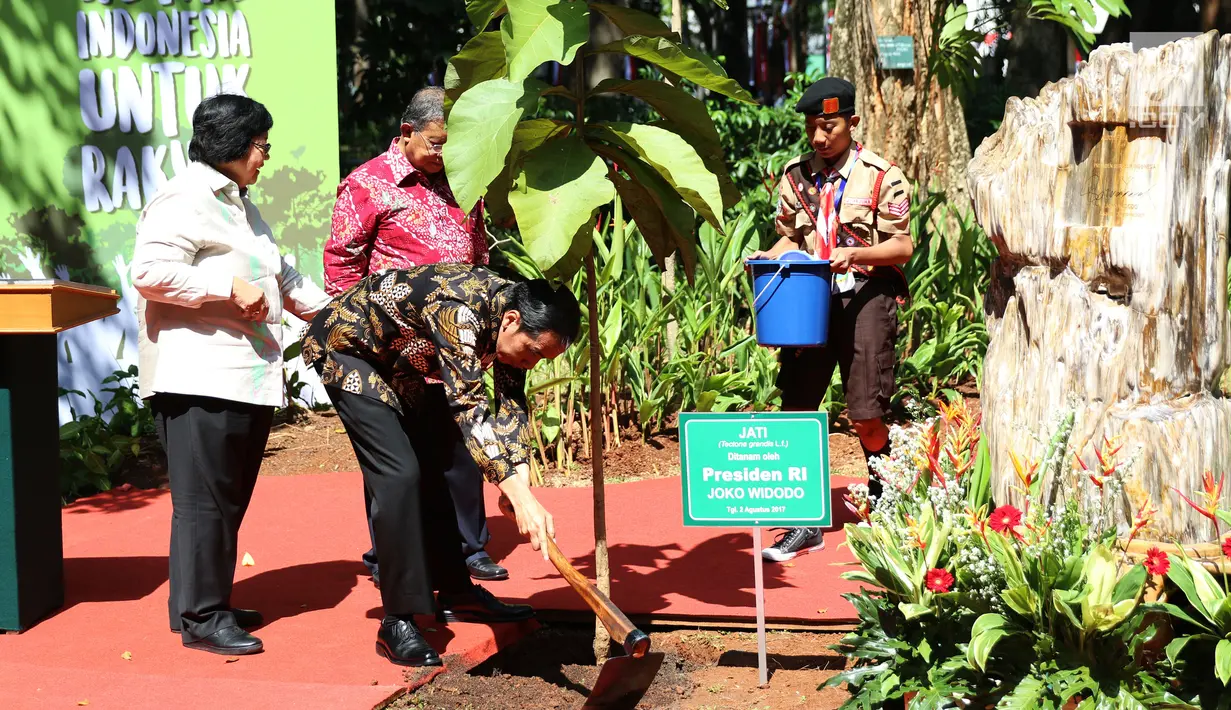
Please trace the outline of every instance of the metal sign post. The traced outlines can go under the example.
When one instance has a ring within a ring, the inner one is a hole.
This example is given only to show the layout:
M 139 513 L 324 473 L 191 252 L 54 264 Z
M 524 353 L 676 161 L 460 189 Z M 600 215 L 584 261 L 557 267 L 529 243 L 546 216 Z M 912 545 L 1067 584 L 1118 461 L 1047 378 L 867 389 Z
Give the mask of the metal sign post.
M 763 560 L 761 554 L 762 545 L 761 528 L 758 526 L 753 528 L 753 548 L 756 610 L 758 643 L 758 672 L 759 686 L 765 688 L 768 684 L 765 617 L 764 606 Z
M 828 419 L 825 413 L 791 413 L 683 413 L 680 422 L 683 521 L 685 526 L 735 526 L 752 528 L 759 681 L 763 688 L 768 682 L 761 527 L 829 527 L 832 517 L 829 492 Z

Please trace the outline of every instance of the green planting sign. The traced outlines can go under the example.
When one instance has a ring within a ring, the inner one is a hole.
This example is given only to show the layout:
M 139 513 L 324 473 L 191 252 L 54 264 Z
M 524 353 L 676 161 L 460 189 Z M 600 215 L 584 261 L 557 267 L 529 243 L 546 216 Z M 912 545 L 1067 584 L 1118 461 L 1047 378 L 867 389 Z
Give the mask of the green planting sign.
M 829 526 L 831 522 L 828 458 L 828 425 L 826 413 L 682 413 L 680 426 L 684 524 L 688 526 Z

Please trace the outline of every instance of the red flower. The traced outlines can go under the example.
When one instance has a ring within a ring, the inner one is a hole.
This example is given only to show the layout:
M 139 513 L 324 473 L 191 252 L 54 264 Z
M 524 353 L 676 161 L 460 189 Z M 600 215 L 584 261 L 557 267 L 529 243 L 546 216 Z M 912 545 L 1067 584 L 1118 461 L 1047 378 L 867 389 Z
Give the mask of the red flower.
M 1022 512 L 1010 505 L 1003 505 L 994 510 L 989 519 L 988 523 L 992 529 L 1003 534 L 1012 531 L 1016 527 L 1021 525 L 1022 519 Z
M 1150 548 L 1147 552 L 1144 564 L 1145 569 L 1152 575 L 1164 575 L 1169 571 L 1170 565 L 1170 559 L 1156 546 Z
M 954 582 L 954 578 L 951 573 L 944 569 L 935 568 L 927 571 L 925 585 L 928 590 L 937 593 L 946 593 L 950 591 Z
M 1231 535 L 1223 540 L 1221 548 L 1224 555 L 1231 558 Z

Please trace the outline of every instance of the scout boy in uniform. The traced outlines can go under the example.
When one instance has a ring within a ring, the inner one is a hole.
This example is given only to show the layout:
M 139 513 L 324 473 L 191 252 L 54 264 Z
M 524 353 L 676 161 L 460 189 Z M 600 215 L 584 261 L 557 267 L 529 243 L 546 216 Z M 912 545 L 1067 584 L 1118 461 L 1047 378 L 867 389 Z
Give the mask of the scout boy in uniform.
M 779 384 L 784 411 L 816 411 L 825 396 L 835 365 L 839 368 L 852 424 L 861 441 L 866 458 L 890 454 L 889 432 L 883 421 L 895 390 L 897 303 L 907 297 L 906 281 L 898 266 L 910 260 L 914 248 L 909 231 L 910 185 L 899 168 L 853 140 L 851 132 L 861 121 L 855 113 L 855 87 L 844 79 L 827 77 L 808 87 L 795 109 L 806 116 L 806 134 L 814 152 L 788 162 L 778 188 L 779 209 L 775 227 L 781 239 L 767 251 L 752 254 L 749 259 L 772 259 L 789 250 L 801 250 L 830 262 L 833 276 L 828 346 L 820 348 L 784 348 L 780 355 Z M 765 559 L 782 562 L 824 546 L 821 528 L 791 528 L 761 553 Z M 880 495 L 881 485 L 869 467 L 869 487 L 872 496 Z

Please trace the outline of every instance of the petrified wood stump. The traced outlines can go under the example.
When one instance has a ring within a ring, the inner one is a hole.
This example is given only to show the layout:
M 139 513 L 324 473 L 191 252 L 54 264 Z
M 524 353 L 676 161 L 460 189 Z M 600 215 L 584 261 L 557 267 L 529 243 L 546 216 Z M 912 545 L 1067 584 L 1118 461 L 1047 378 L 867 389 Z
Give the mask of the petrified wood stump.
M 1202 472 L 1231 473 L 1231 404 L 1218 389 L 1228 358 L 1228 253 L 1229 91 L 1231 87 L 1231 38 L 1213 33 L 1134 53 L 1125 44 L 1098 48 L 1075 77 L 1045 86 L 1037 99 L 1010 99 L 1000 130 L 981 144 L 969 166 L 968 180 L 978 219 L 1001 253 L 985 303 L 990 337 L 982 386 L 984 425 L 993 459 L 993 494 L 998 502 L 1020 501 L 1008 452 L 1040 459 L 1056 414 L 1070 407 L 1077 411 L 1072 443 L 1089 464 L 1093 445 L 1106 436 L 1123 435 L 1122 458 L 1141 447 L 1128 477 L 1143 486 L 1159 509 L 1154 537 L 1204 543 L 1214 539 L 1215 526 L 1183 503 L 1171 490 L 1200 491 Z M 1067 460 L 1060 475 L 1044 485 L 1075 492 L 1082 477 L 1070 474 Z M 1223 507 L 1231 507 L 1231 484 L 1223 490 Z

